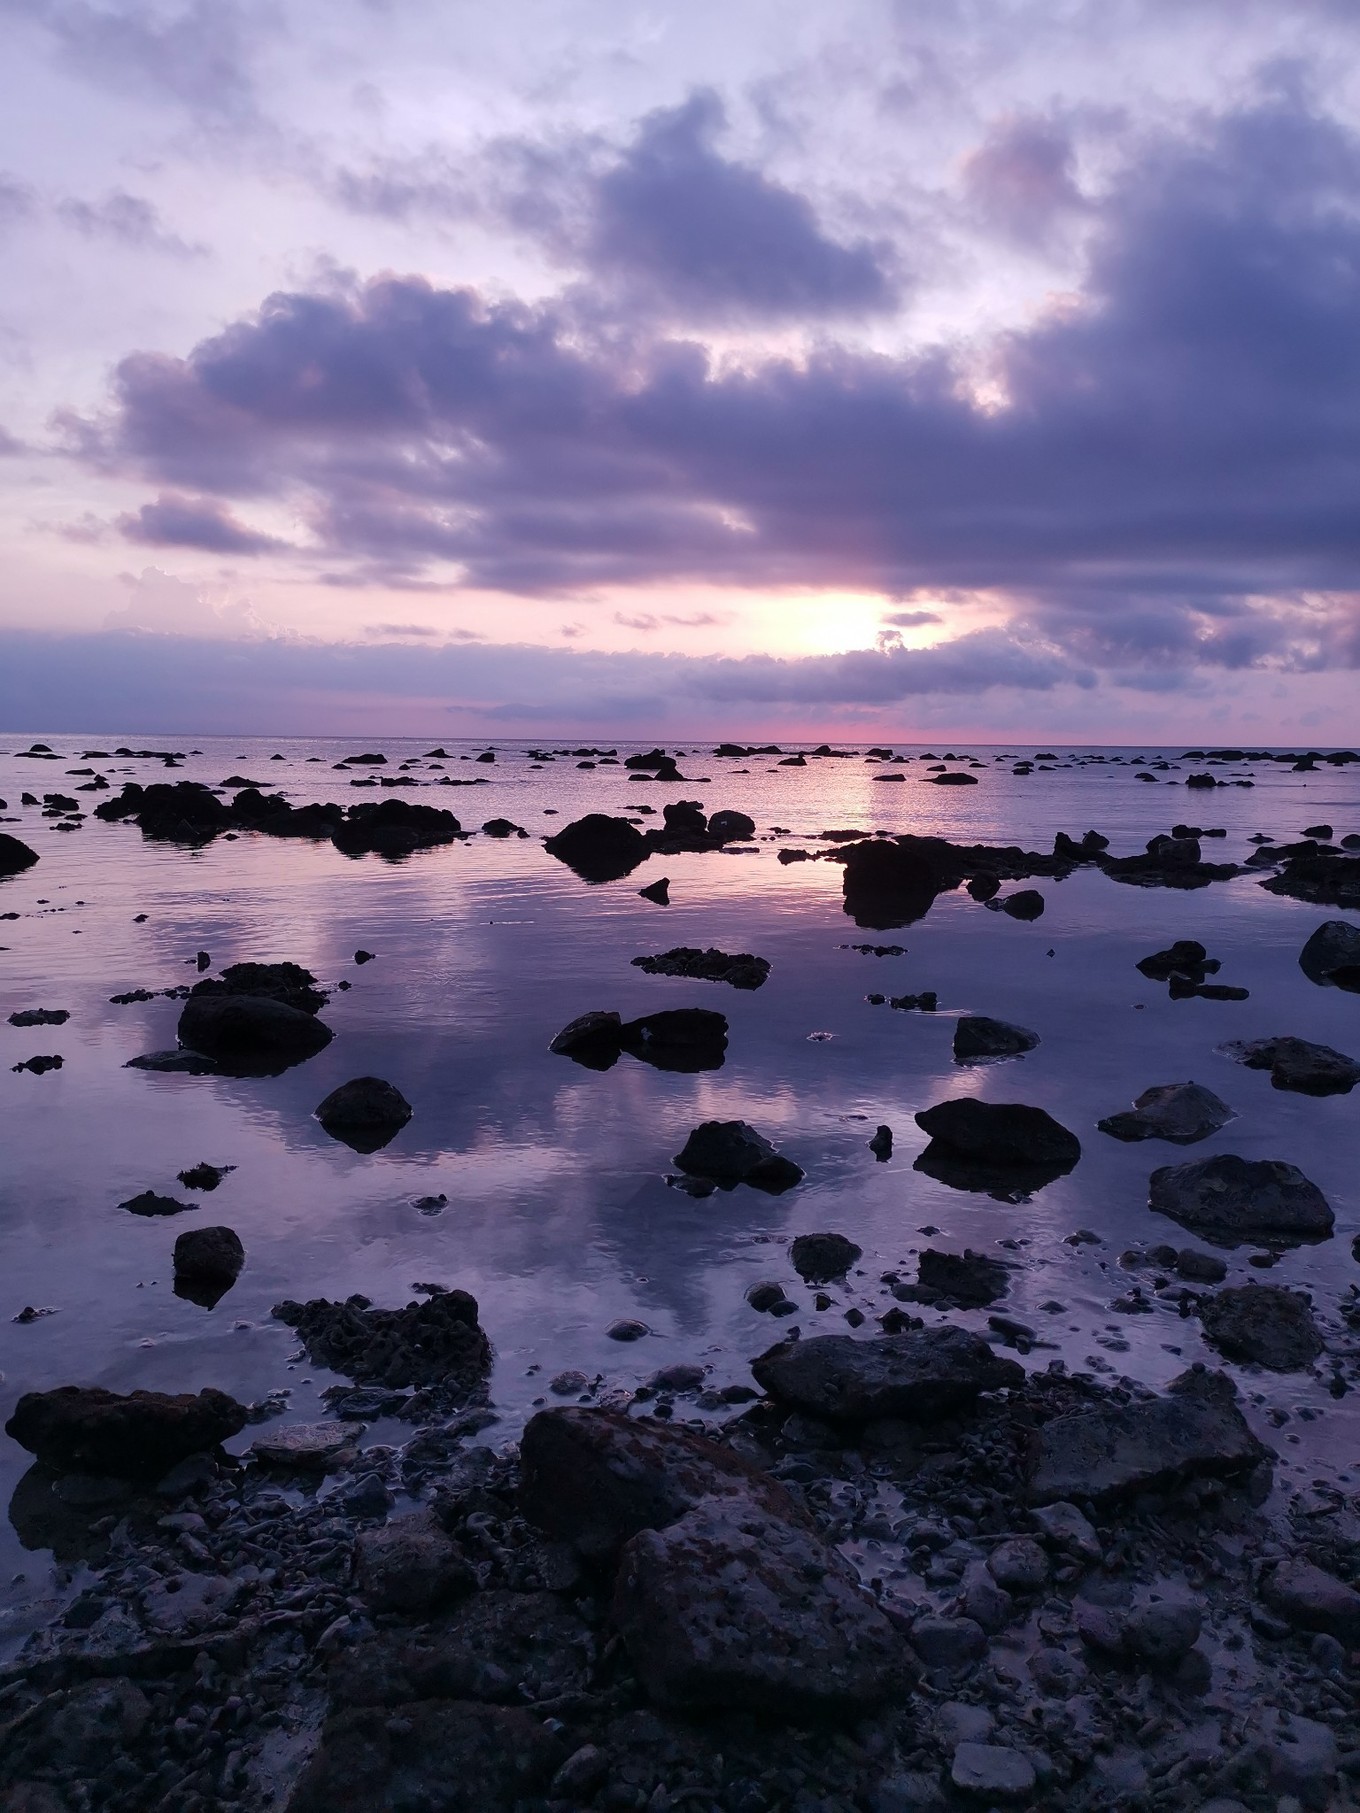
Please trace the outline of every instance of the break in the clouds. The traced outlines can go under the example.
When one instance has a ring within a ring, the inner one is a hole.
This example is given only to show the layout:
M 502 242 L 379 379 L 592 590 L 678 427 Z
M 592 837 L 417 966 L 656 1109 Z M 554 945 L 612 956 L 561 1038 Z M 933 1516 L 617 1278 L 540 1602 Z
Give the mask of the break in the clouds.
M 297 646 L 488 638 L 473 668 L 491 711 L 562 699 L 560 673 L 616 702 L 635 684 L 782 708 L 951 694 L 1192 690 L 1196 676 L 1310 675 L 1357 661 L 1360 433 L 1360 145 L 1353 20 L 1344 6 L 1141 1 L 1119 11 L 1031 0 L 923 17 L 865 3 L 842 25 L 758 5 L 725 33 L 708 7 L 656 15 L 655 35 L 572 0 L 572 41 L 518 0 L 507 19 L 469 25 L 462 87 L 439 14 L 415 6 L 378 33 L 371 10 L 339 5 L 325 59 L 301 54 L 307 0 L 278 11 L 45 0 L 24 19 L 35 69 L 95 97 L 92 129 L 125 144 L 97 173 L 37 139 L 3 150 L 2 224 L 45 283 L 74 246 L 123 281 L 157 267 L 98 370 L 68 356 L 18 358 L 0 412 L 38 452 L 19 532 L 34 563 L 81 559 L 84 584 L 130 543 L 197 583 L 249 584 L 257 624 L 296 614 Z M 784 644 L 770 599 L 860 599 L 834 655 Z M 648 652 L 627 682 L 587 666 L 624 636 Z M 538 666 L 525 650 L 540 640 L 572 642 L 574 667 Z M 210 170 L 224 205 L 194 205 Z

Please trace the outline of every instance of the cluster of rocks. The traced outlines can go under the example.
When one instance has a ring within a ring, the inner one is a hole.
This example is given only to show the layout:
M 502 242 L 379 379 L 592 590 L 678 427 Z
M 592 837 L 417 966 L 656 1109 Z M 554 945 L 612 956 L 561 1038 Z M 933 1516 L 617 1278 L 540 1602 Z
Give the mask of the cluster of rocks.
M 769 960 L 748 953 L 730 954 L 714 948 L 677 947 L 666 952 L 633 958 L 632 964 L 647 973 L 723 982 L 740 989 L 754 990 L 762 986 L 771 971 Z
M 549 1050 L 599 1072 L 610 1069 L 624 1052 L 661 1070 L 689 1073 L 721 1068 L 726 1055 L 728 1023 L 723 1014 L 709 1009 L 683 1008 L 658 1011 L 626 1022 L 614 1010 L 592 1010 L 573 1020 L 552 1039 Z
M 1177 940 L 1172 946 L 1139 960 L 1136 965 L 1140 972 L 1151 980 L 1166 982 L 1170 999 L 1201 998 L 1219 1000 L 1240 1000 L 1248 998 L 1249 991 L 1241 986 L 1210 983 L 1207 978 L 1221 969 L 1221 962 L 1208 956 L 1205 946 L 1196 940 Z
M 719 850 L 754 836 L 755 822 L 740 811 L 723 810 L 706 817 L 697 801 L 669 803 L 663 810 L 663 827 L 642 831 L 628 818 L 594 812 L 572 822 L 545 840 L 545 849 L 588 882 L 599 883 L 624 878 L 654 853 Z
M 132 820 L 148 838 L 195 846 L 244 830 L 272 836 L 332 842 L 347 855 L 373 853 L 396 858 L 418 849 L 451 843 L 463 833 L 458 820 L 447 810 L 398 799 L 360 803 L 347 808 L 331 802 L 292 806 L 281 794 L 266 794 L 254 785 L 241 788 L 229 802 L 203 783 L 183 781 L 176 783 L 126 783 L 119 794 L 97 805 L 94 816 L 107 821 Z

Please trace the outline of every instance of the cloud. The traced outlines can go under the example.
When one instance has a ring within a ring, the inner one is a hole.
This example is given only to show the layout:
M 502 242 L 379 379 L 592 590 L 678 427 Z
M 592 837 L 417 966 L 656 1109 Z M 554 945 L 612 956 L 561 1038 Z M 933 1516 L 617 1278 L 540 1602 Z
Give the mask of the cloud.
M 1058 225 L 1087 211 L 1090 205 L 1078 186 L 1074 172 L 1074 148 L 1066 127 L 1054 119 L 1036 115 L 1012 115 L 994 125 L 983 144 L 966 159 L 963 172 L 965 197 L 988 228 L 1022 244 L 1040 248 L 1047 245 Z
M 636 613 L 614 612 L 613 620 L 617 625 L 645 632 L 651 632 L 666 627 L 696 628 L 701 627 L 719 627 L 731 621 L 730 613 L 695 612 L 685 615 L 670 613 Z
M 884 625 L 896 629 L 910 629 L 939 623 L 944 621 L 939 613 L 928 609 L 916 609 L 889 613 L 882 618 Z
M 259 621 L 249 600 L 221 597 L 214 599 L 205 588 L 149 566 L 137 574 L 119 575 L 128 596 L 126 604 L 105 616 L 105 632 L 139 631 L 171 639 L 184 660 L 204 658 L 203 638 L 252 638 L 267 635 L 266 626 Z M 128 639 L 115 634 L 71 639 L 70 647 L 126 649 Z M 52 638 L 49 645 L 64 645 L 66 638 Z M 17 646 L 27 646 L 22 635 Z
M 223 504 L 208 498 L 163 493 L 153 502 L 142 505 L 137 512 L 120 517 L 117 526 L 127 540 L 151 546 L 186 547 L 224 554 L 254 555 L 286 547 L 282 541 L 246 527 Z
M 712 90 L 700 90 L 682 106 L 649 114 L 623 156 L 597 180 L 587 258 L 592 269 L 670 300 L 680 318 L 804 319 L 882 311 L 899 300 L 882 247 L 842 244 L 824 234 L 808 200 L 749 166 L 724 158 L 713 146 L 726 121 L 722 103 Z
M 30 217 L 36 209 L 36 198 L 30 185 L 7 172 L 0 172 L 0 228 L 8 227 Z
M 124 191 L 114 191 L 97 203 L 69 197 L 58 203 L 55 212 L 65 224 L 88 238 L 104 238 L 136 249 L 156 251 L 183 258 L 204 256 L 207 248 L 187 242 L 164 226 L 155 207 L 147 200 Z
M 1008 600 L 1018 629 L 1088 665 L 1305 666 L 1318 644 L 1317 599 L 1349 594 L 1360 546 L 1353 477 L 1360 461 L 1360 221 L 1354 209 L 1360 149 L 1353 133 L 1285 89 L 1156 139 L 1098 203 L 1083 290 L 992 345 L 889 354 L 823 342 L 798 359 L 771 354 L 722 363 L 697 341 L 579 314 L 570 294 L 531 307 L 408 276 L 279 294 L 181 359 L 141 352 L 119 364 L 111 418 L 72 425 L 74 451 L 113 470 L 218 500 L 264 498 L 298 512 L 339 571 L 564 598 L 610 585 L 667 582 L 879 591 L 889 598 L 962 589 Z M 673 169 L 708 168 L 714 116 L 694 103 L 647 126 L 622 168 L 618 221 L 644 221 L 643 193 L 664 199 Z M 794 244 L 811 217 L 776 205 Z

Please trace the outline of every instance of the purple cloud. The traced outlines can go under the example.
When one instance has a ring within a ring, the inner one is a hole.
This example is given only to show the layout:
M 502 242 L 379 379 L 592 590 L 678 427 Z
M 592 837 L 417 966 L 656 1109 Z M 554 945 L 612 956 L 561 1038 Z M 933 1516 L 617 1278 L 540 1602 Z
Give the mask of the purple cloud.
M 127 540 L 147 546 L 193 548 L 216 553 L 253 555 L 284 548 L 287 544 L 249 528 L 240 522 L 223 505 L 211 499 L 162 493 L 156 500 L 119 519 L 117 526 Z
M 155 207 L 145 199 L 121 190 L 113 192 L 97 203 L 71 197 L 58 203 L 55 212 L 65 224 L 87 237 L 109 239 L 137 249 L 153 250 L 179 257 L 203 257 L 205 248 L 191 244 L 165 227 Z

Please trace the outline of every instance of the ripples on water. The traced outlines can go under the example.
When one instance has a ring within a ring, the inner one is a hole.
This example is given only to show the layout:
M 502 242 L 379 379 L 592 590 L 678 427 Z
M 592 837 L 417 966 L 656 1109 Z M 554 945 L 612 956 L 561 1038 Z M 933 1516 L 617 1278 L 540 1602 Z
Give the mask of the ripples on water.
M 472 1290 L 498 1354 L 492 1394 L 508 1435 L 562 1367 L 630 1386 L 670 1361 L 701 1359 L 719 1384 L 748 1378 L 744 1361 L 786 1330 L 744 1303 L 753 1281 L 779 1280 L 799 1303 L 801 1327 L 836 1329 L 851 1302 L 879 1315 L 891 1300 L 882 1272 L 912 1277 L 921 1245 L 998 1250 L 1019 1264 L 1004 1308 L 1054 1344 L 1030 1355 L 1159 1382 L 1212 1352 L 1172 1305 L 1132 1317 L 1110 1307 L 1136 1277 L 1117 1265 L 1125 1246 L 1187 1238 L 1146 1211 L 1147 1175 L 1156 1165 L 1226 1151 L 1297 1162 L 1333 1202 L 1335 1238 L 1285 1255 L 1267 1275 L 1229 1254 L 1229 1283 L 1261 1278 L 1310 1289 L 1327 1324 L 1355 1273 L 1360 1094 L 1319 1099 L 1282 1092 L 1216 1053 L 1221 1040 L 1293 1033 L 1360 1055 L 1360 997 L 1308 983 L 1296 955 L 1317 923 L 1342 915 L 1267 894 L 1252 875 L 1191 893 L 1123 887 L 1090 870 L 1041 887 L 1048 911 L 1033 925 L 984 910 L 959 889 L 904 932 L 860 932 L 842 910 L 839 865 L 777 862 L 776 851 L 832 828 L 881 828 L 1049 850 L 1055 832 L 1103 831 L 1122 855 L 1181 820 L 1227 828 L 1205 857 L 1242 861 L 1254 830 L 1289 840 L 1317 821 L 1360 831 L 1360 778 L 1353 767 L 1298 773 L 1257 764 L 1254 789 L 1186 790 L 1184 762 L 1151 787 L 1125 765 L 1062 763 L 1022 778 L 985 748 L 977 787 L 928 786 L 918 761 L 891 787 L 861 760 L 811 760 L 803 769 L 685 754 L 683 787 L 632 782 L 623 768 L 531 767 L 526 744 L 499 745 L 495 766 L 472 767 L 476 745 L 450 743 L 446 773 L 487 775 L 487 785 L 401 794 L 453 809 L 467 829 L 504 815 L 530 831 L 528 840 L 476 838 L 394 863 L 250 835 L 190 852 L 93 819 L 66 835 L 17 803 L 21 789 L 69 791 L 80 750 L 139 739 L 46 737 L 63 762 L 0 759 L 8 828 L 40 851 L 40 865 L 1 884 L 0 981 L 0 1418 L 24 1390 L 71 1382 L 178 1390 L 216 1384 L 247 1400 L 287 1385 L 291 1418 L 313 1419 L 332 1376 L 293 1358 L 297 1338 L 268 1312 L 279 1298 L 351 1294 L 400 1304 L 418 1279 Z M 111 994 L 191 982 L 199 949 L 219 967 L 242 959 L 300 961 L 335 991 L 323 1015 L 337 1037 L 317 1058 L 272 1080 L 169 1077 L 122 1068 L 133 1055 L 174 1044 L 177 1001 L 111 1006 Z M 916 1171 L 916 1110 L 961 1092 L 1042 1105 L 1081 1136 L 1084 1157 L 1073 1172 L 1019 1205 L 959 1192 Z M 743 852 L 654 857 L 624 880 L 590 887 L 545 854 L 539 839 L 585 811 L 620 812 L 683 797 L 751 813 L 761 841 Z M 548 1054 L 552 1035 L 588 1008 L 638 1014 L 681 1004 L 721 1009 L 732 1023 L 725 1066 L 695 1075 L 660 1072 L 626 1056 L 603 1074 Z M 112 781 L 256 777 L 293 799 L 374 800 L 330 765 L 359 744 L 219 739 L 169 775 L 158 761 L 95 760 Z M 1301 1477 L 1344 1469 L 1355 1457 L 1356 1420 L 1318 1378 L 1238 1372 L 1255 1420 Z M 747 1119 L 808 1172 L 802 1186 L 776 1199 L 744 1187 L 695 1202 L 663 1182 L 689 1128 L 707 1118 Z M 1240 1118 L 1193 1150 L 1109 1140 L 1093 1124 L 1153 1084 L 1194 1078 L 1227 1099 Z M 414 1104 L 414 1118 L 386 1150 L 363 1157 L 327 1137 L 311 1114 L 327 1091 L 361 1073 L 387 1077 Z M 248 1250 L 240 1282 L 210 1311 L 173 1295 L 169 1251 L 189 1223 L 230 1223 Z M 760 953 L 774 970 L 758 993 L 641 973 L 630 958 L 684 944 Z M 1200 939 L 1247 1002 L 1173 1001 L 1133 964 L 1179 937 Z M 788 1238 L 818 1228 L 844 1231 L 865 1249 L 861 1270 L 820 1317 L 787 1260 Z M 958 1014 L 985 1013 L 1035 1029 L 1043 1043 L 1022 1059 L 961 1070 L 950 1054 Z M 175 1173 L 202 1159 L 237 1169 L 185 1219 L 139 1220 L 116 1205 L 145 1188 L 184 1196 Z M 0 1564 L 17 1600 L 44 1589 L 50 1566 L 2 1526 Z M 865 994 L 938 991 L 936 1015 L 871 1008 Z M 66 1026 L 16 1030 L 4 1018 L 33 1005 L 71 1010 Z M 622 1348 L 603 1331 L 624 1315 L 646 1321 L 653 1337 Z M 1 1442 L 0 1491 L 7 1502 L 27 1457 Z M 42 1076 L 11 1073 L 15 1061 L 59 1050 L 65 1068 Z M 880 1121 L 895 1130 L 893 1159 L 877 1164 L 866 1143 Z M 857 940 L 905 944 L 906 955 L 875 959 L 842 947 Z M 672 906 L 647 903 L 637 888 L 669 874 Z M 427 745 L 387 741 L 388 774 Z M 57 1313 L 18 1325 L 25 1304 Z

